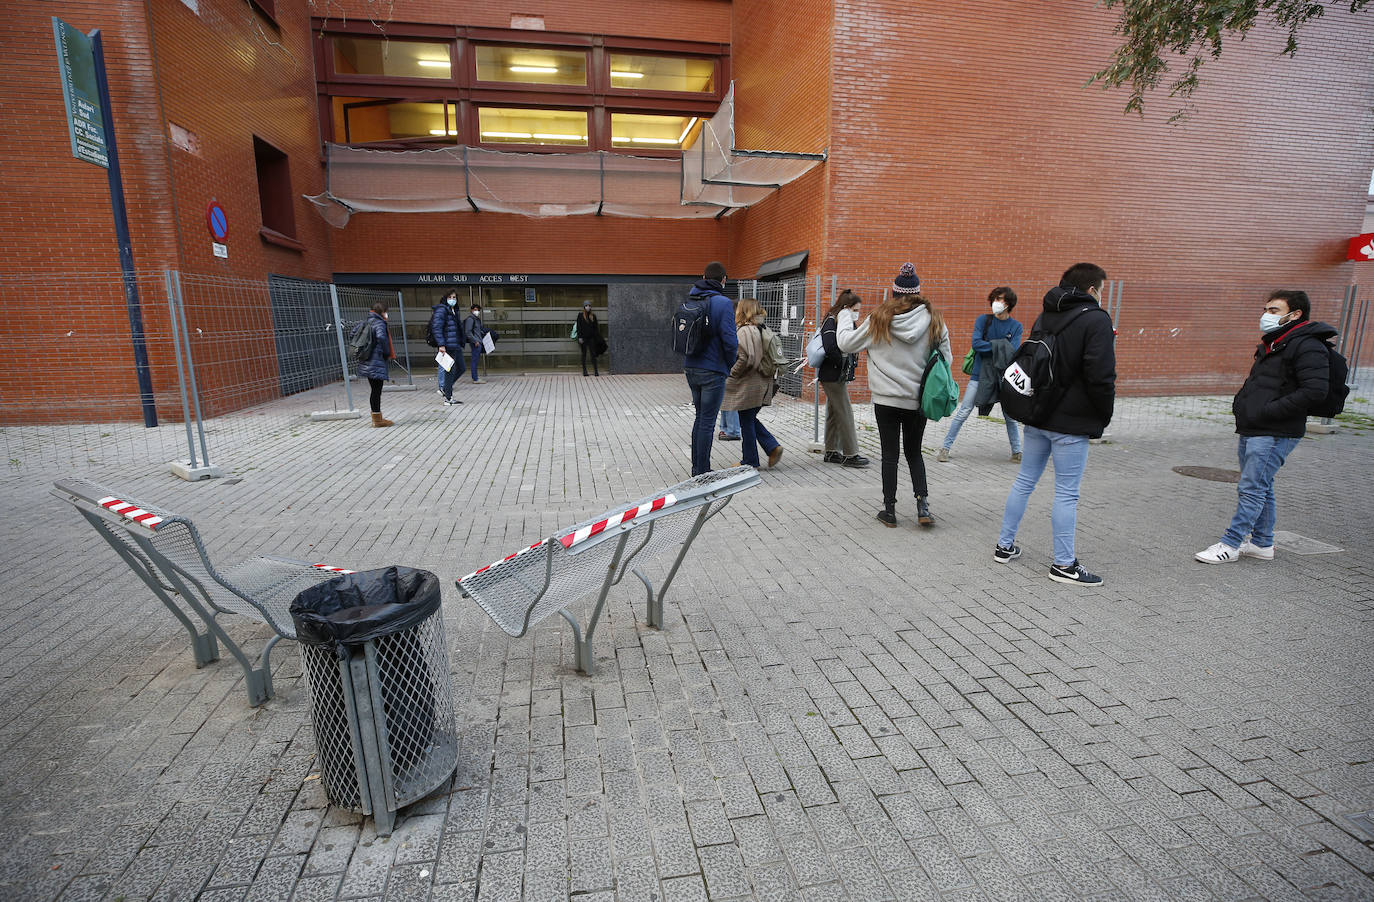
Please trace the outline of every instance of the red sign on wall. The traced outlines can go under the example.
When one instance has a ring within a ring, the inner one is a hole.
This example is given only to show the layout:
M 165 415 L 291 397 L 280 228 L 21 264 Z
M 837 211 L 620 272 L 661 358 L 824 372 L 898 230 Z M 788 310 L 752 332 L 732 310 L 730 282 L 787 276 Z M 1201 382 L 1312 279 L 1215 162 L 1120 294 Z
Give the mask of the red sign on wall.
M 1351 260 L 1369 262 L 1374 261 L 1374 233 L 1366 233 L 1350 239 L 1348 247 L 1347 260 Z

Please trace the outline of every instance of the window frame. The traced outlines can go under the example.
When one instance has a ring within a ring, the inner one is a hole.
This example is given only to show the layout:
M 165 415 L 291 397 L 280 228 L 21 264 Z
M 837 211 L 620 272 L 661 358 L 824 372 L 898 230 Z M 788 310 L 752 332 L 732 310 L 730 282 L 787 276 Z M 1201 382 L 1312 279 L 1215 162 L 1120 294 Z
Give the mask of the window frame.
M 255 133 L 251 135 L 255 164 L 255 179 L 258 190 L 260 221 L 259 236 L 266 242 L 297 250 L 304 250 L 297 238 L 298 233 L 295 211 L 295 195 L 293 191 L 290 167 L 290 156 L 272 142 Z M 278 184 L 264 183 L 263 150 L 270 152 L 272 169 L 267 175 Z M 273 214 L 269 223 L 269 211 Z

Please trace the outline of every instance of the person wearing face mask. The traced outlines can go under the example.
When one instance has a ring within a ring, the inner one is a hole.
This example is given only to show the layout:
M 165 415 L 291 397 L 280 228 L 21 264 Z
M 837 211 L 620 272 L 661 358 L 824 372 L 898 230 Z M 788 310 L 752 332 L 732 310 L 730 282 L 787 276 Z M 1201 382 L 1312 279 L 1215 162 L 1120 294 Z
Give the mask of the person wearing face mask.
M 1045 293 L 1042 312 L 1032 329 L 1031 341 L 1042 331 L 1054 334 L 1055 378 L 1067 387 L 1050 412 L 1024 428 L 1024 456 L 1004 508 L 1004 516 L 993 559 L 1004 564 L 1022 555 L 1014 541 L 1031 494 L 1051 459 L 1054 467 L 1054 499 L 1051 514 L 1053 561 L 1047 576 L 1056 582 L 1093 587 L 1102 585 L 1103 579 L 1080 566 L 1075 547 L 1079 491 L 1087 463 L 1090 439 L 1100 437 L 1113 417 L 1115 390 L 1115 332 L 1110 316 L 1100 307 L 1101 291 L 1107 275 L 1099 265 L 1079 262 L 1065 271 L 1058 286 Z
M 367 360 L 359 363 L 358 374 L 368 380 L 370 388 L 370 406 L 372 425 L 376 427 L 390 427 L 395 423 L 384 418 L 381 412 L 381 397 L 384 382 L 389 378 L 388 361 L 395 358 L 387 325 L 389 305 L 384 300 L 373 304 L 365 325 L 373 332 L 374 340 L 372 354 Z
M 936 461 L 945 462 L 950 459 L 950 450 L 970 413 L 976 407 L 996 402 L 999 374 L 1007 367 L 1021 342 L 1022 324 L 1010 316 L 1017 303 L 1016 293 L 1009 287 L 995 287 L 989 294 L 990 313 L 980 315 L 975 322 L 970 343 L 975 355 L 969 381 L 962 400 L 954 414 Z M 1012 463 L 1022 459 L 1020 430 L 1016 420 L 1004 416 L 1006 432 L 1009 441 Z
M 482 307 L 475 303 L 470 308 L 470 314 L 463 322 L 463 330 L 464 339 L 469 345 L 471 349 L 471 375 L 473 384 L 481 384 L 483 380 L 479 379 L 478 363 L 483 353 L 483 338 L 490 332 L 482 324 Z
M 584 301 L 582 309 L 576 319 L 576 333 L 581 355 L 581 363 L 584 377 L 592 376 L 587 371 L 587 358 L 591 357 L 595 377 L 599 377 L 599 367 L 597 359 L 597 346 L 600 338 L 599 331 L 599 320 L 593 311 L 590 301 Z
M 1210 564 L 1234 563 L 1243 556 L 1262 561 L 1273 561 L 1276 512 L 1274 481 L 1278 471 L 1305 433 L 1309 408 L 1328 397 L 1330 366 L 1326 344 L 1338 334 L 1332 326 L 1310 320 L 1310 299 L 1304 291 L 1280 290 L 1270 293 L 1259 321 L 1262 335 L 1249 376 L 1233 399 L 1241 474 L 1236 511 L 1220 541 L 1194 555 L 1197 561 Z
M 463 347 L 464 343 L 462 315 L 457 311 L 458 296 L 456 291 L 450 291 L 441 303 L 433 306 L 430 326 L 433 336 L 439 343 L 438 350 L 455 358 L 452 368 L 446 371 L 442 367 L 438 368 L 439 393 L 443 396 L 445 406 L 464 403 L 453 398 L 453 386 L 464 367 Z

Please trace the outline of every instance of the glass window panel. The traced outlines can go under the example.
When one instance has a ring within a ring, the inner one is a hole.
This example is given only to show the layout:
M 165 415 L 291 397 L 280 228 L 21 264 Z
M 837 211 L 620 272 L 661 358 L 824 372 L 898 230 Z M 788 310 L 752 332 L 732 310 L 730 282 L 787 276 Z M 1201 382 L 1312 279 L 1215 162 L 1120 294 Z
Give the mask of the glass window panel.
M 336 73 L 392 77 L 451 79 L 450 44 L 444 43 L 390 40 L 381 38 L 336 36 L 331 38 L 334 54 L 334 68 Z
M 479 137 L 482 144 L 532 144 L 558 146 L 587 146 L 587 113 L 582 111 L 484 107 L 479 109 Z
M 478 81 L 582 86 L 586 85 L 587 56 L 585 51 L 530 47 L 479 45 L 475 48 L 476 71 Z
M 611 113 L 612 147 L 616 149 L 679 149 L 686 138 L 697 126 L 698 118 L 693 116 L 674 116 L 620 113 Z
M 405 102 L 356 97 L 334 97 L 334 143 L 364 143 L 393 140 L 423 138 L 439 142 L 457 142 L 457 104 Z
M 715 61 L 711 59 L 654 56 L 635 54 L 610 54 L 610 83 L 612 88 L 642 90 L 700 93 L 712 93 L 715 89 Z

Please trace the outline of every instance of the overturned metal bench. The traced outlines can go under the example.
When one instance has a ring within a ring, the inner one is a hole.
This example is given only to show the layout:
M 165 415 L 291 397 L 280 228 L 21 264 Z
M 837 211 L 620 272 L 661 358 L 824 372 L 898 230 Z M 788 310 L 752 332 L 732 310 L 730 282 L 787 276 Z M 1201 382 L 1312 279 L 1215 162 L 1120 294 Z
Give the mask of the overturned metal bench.
M 296 595 L 310 585 L 353 571 L 272 556 L 260 556 L 220 570 L 211 562 L 195 525 L 189 520 L 82 479 L 57 480 L 51 494 L 73 505 L 188 631 L 197 669 L 219 659 L 218 644 L 223 643 L 243 669 L 250 704 L 257 707 L 273 696 L 269 656 L 278 640 L 297 638 L 288 607 Z M 254 661 L 225 631 L 216 618 L 223 613 L 237 614 L 266 623 L 274 632 Z
M 647 592 L 647 623 L 661 629 L 664 597 L 691 546 L 707 520 L 722 510 L 735 494 L 759 483 L 758 470 L 744 466 L 702 474 L 657 494 L 570 527 L 465 576 L 456 583 L 462 594 L 475 600 L 501 629 L 513 637 L 523 636 L 533 625 L 557 613 L 572 626 L 577 647 L 578 669 L 585 674 L 593 673 L 592 640 L 610 589 L 631 572 L 643 582 Z M 649 560 L 666 550 L 681 545 L 674 560 L 657 589 L 641 569 Z M 599 592 L 584 631 L 567 607 L 599 588 Z

